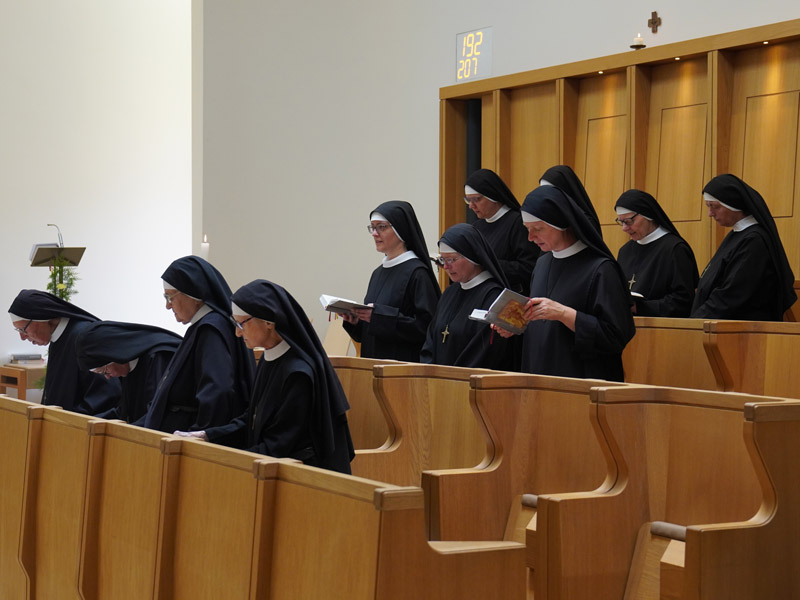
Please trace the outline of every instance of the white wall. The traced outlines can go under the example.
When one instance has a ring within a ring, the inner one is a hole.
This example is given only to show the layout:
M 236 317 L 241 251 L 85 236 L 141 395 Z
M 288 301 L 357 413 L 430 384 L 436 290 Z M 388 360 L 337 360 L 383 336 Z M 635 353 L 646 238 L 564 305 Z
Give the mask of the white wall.
M 627 51 L 637 32 L 651 46 L 800 17 L 796 0 L 733 4 L 725 0 L 683 0 L 648 6 L 635 1 L 534 2 L 519 0 L 438 0 L 310 2 L 247 0 L 204 0 L 204 135 L 203 226 L 211 242 L 211 259 L 226 275 L 233 288 L 259 276 L 284 284 L 307 309 L 321 333 L 328 321 L 317 300 L 321 292 L 361 299 L 371 271 L 381 260 L 365 230 L 370 209 L 391 198 L 413 202 L 432 252 L 438 237 L 438 88 L 455 84 L 455 42 L 457 33 L 487 26 L 493 27 L 494 76 Z M 653 9 L 658 9 L 664 25 L 655 35 L 645 25 Z
M 0 239 L 0 310 L 5 311 L 21 288 L 45 288 L 48 270 L 27 266 L 31 244 L 57 241 L 57 231 L 46 223 L 59 224 L 66 245 L 86 246 L 75 303 L 103 318 L 147 322 L 182 330 L 164 308 L 160 275 L 172 259 L 191 252 L 191 13 L 189 0 L 49 0 L 0 0 L 0 195 L 3 229 Z M 0 328 L 0 360 L 6 361 L 8 352 L 42 351 L 19 338 L 8 323 Z

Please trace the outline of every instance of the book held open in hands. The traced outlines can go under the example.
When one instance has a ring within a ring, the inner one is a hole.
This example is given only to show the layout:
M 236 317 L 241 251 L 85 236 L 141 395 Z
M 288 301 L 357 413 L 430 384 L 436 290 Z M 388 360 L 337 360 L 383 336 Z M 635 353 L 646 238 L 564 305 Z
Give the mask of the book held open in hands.
M 368 309 L 372 307 L 350 300 L 324 294 L 320 296 L 320 301 L 323 307 L 326 311 L 333 312 L 337 314 L 346 314 L 351 313 L 356 309 Z
M 468 318 L 473 320 L 496 325 L 516 334 L 523 334 L 527 323 L 523 317 L 525 306 L 530 299 L 509 289 L 504 289 L 492 304 L 488 310 L 474 309 Z

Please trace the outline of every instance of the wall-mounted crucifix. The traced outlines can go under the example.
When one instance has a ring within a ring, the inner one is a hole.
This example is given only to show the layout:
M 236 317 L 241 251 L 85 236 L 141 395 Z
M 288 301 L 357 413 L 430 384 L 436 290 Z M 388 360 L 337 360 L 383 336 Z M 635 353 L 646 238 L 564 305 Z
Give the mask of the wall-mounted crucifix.
M 648 20 L 647 24 L 651 29 L 652 33 L 657 33 L 659 26 L 661 26 L 662 22 L 661 18 L 658 15 L 657 11 L 653 11 L 651 14 L 651 18 Z

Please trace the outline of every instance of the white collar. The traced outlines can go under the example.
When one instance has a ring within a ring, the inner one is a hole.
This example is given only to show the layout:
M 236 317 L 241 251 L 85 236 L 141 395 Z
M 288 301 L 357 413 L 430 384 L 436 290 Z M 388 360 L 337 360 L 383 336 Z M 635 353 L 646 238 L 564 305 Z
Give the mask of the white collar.
M 753 225 L 758 224 L 758 222 L 753 215 L 749 215 L 744 217 L 732 226 L 735 232 L 739 232 L 743 231 L 749 227 Z
M 646 236 L 639 240 L 636 240 L 637 243 L 641 245 L 645 245 L 657 240 L 669 233 L 667 230 L 660 226 L 657 227 L 657 228 Z
M 50 343 L 57 342 L 60 337 L 66 328 L 70 320 L 70 318 L 62 317 L 51 335 L 50 339 Z
M 383 268 L 390 268 L 415 258 L 418 258 L 412 250 L 409 250 L 389 260 L 385 255 L 382 263 Z
M 485 219 L 486 222 L 491 223 L 495 222 L 511 210 L 507 205 L 502 205 L 495 214 Z
M 189 323 L 194 324 L 206 315 L 213 311 L 207 304 L 203 304 L 196 312 Z
M 139 360 L 138 356 L 137 358 L 133 359 L 134 360 L 129 361 L 128 366 L 129 364 L 129 373 L 131 372 L 135 369 L 138 364 Z
M 460 283 L 462 290 L 466 290 L 471 289 L 492 278 L 491 272 L 484 270 L 469 281 Z
M 264 360 L 270 362 L 276 360 L 282 356 L 289 351 L 291 347 L 285 340 L 281 340 L 277 345 L 269 349 L 265 349 L 262 356 Z
M 552 251 L 553 258 L 560 259 L 567 258 L 579 253 L 587 247 L 585 243 L 578 239 L 574 244 L 565 249 L 556 251 Z

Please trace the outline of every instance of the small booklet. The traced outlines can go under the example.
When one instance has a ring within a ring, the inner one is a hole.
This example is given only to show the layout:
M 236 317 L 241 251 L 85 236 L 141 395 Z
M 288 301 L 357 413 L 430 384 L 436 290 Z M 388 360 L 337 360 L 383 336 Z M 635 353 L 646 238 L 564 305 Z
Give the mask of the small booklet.
M 339 314 L 351 313 L 355 309 L 367 309 L 372 307 L 354 301 L 324 294 L 320 296 L 320 301 L 323 307 L 327 311 Z
M 473 320 L 496 325 L 516 334 L 522 334 L 525 330 L 527 323 L 523 317 L 525 306 L 530 299 L 509 289 L 505 289 L 492 304 L 488 310 L 474 309 L 469 317 Z

